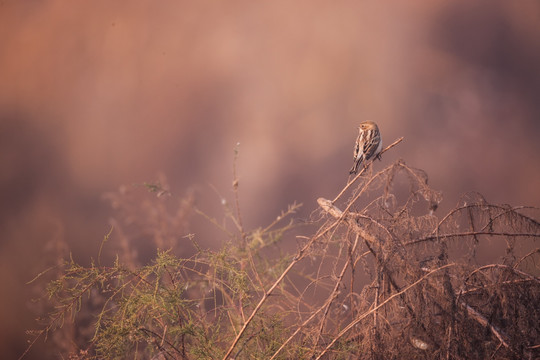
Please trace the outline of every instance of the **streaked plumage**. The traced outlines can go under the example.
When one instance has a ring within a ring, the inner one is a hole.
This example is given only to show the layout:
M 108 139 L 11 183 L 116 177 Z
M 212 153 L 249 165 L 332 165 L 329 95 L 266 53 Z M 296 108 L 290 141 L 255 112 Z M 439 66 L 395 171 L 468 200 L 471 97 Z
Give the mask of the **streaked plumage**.
M 360 124 L 358 137 L 357 137 L 354 150 L 354 164 L 350 171 L 350 174 L 356 174 L 360 165 L 364 164 L 366 167 L 367 162 L 375 158 L 380 158 L 380 153 L 382 149 L 382 139 L 377 125 L 371 121 L 367 121 Z

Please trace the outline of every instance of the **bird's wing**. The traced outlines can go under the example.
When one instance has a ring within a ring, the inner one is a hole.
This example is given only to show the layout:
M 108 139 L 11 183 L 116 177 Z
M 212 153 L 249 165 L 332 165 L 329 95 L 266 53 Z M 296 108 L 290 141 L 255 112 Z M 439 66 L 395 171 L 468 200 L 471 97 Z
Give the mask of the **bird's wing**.
M 372 158 L 375 154 L 379 145 L 380 141 L 380 133 L 376 130 L 367 130 L 369 131 L 364 131 L 363 148 L 364 159 L 368 160 Z
M 356 161 L 363 152 L 363 144 L 361 143 L 362 139 L 362 131 L 358 136 L 355 143 L 355 146 L 353 154 L 353 160 L 355 160 Z

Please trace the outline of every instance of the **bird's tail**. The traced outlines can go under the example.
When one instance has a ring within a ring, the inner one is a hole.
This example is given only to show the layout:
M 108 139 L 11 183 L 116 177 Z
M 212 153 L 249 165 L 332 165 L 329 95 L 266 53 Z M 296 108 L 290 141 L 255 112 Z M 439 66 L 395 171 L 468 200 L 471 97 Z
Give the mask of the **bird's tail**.
M 356 174 L 360 165 L 362 162 L 362 158 L 361 158 L 357 160 L 356 159 L 349 173 L 350 174 Z

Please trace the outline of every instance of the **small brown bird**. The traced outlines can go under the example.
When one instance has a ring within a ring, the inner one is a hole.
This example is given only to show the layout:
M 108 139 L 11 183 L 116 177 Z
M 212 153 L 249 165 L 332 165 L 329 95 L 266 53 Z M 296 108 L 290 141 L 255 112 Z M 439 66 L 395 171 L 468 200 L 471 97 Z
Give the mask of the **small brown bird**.
M 380 158 L 380 153 L 382 149 L 382 139 L 377 125 L 371 121 L 361 122 L 359 129 L 359 133 L 355 143 L 354 154 L 354 164 L 350 171 L 350 174 L 356 174 L 360 165 L 364 164 L 365 167 L 367 162 L 375 158 Z

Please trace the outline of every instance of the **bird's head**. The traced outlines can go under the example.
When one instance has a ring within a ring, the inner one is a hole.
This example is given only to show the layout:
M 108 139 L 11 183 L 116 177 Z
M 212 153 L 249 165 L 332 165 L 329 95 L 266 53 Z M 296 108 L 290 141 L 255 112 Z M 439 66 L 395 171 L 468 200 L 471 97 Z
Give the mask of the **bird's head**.
M 365 121 L 360 124 L 360 130 L 372 130 L 377 129 L 377 125 L 372 121 Z

